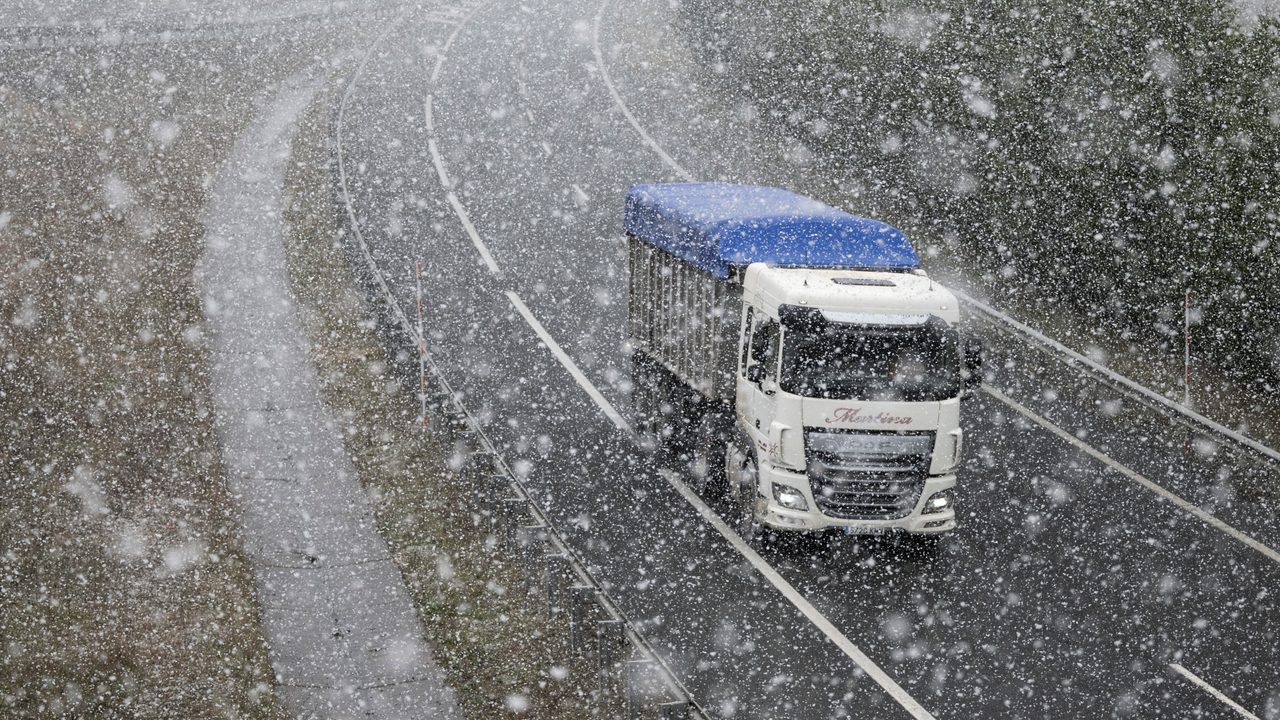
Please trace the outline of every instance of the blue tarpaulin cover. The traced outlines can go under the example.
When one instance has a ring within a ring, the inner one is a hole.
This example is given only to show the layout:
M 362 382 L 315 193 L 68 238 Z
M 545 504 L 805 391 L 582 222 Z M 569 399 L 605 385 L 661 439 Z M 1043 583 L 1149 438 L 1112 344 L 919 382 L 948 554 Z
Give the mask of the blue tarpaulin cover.
M 788 266 L 879 269 L 913 269 L 919 266 L 919 258 L 904 233 L 884 223 L 846 213 L 815 200 L 780 188 L 723 183 L 668 183 L 631 185 L 626 200 L 624 225 L 627 232 L 721 278 L 727 278 L 731 267 L 757 262 Z

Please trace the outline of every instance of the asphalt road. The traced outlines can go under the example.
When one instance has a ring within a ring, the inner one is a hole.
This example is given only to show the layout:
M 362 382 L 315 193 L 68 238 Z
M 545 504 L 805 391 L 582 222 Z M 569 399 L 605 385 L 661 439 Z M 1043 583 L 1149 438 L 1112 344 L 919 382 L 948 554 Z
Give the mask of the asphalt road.
M 623 198 L 628 184 L 691 177 L 787 185 L 828 198 L 840 184 L 798 146 L 770 132 L 769 109 L 745 106 L 704 90 L 666 2 L 494 2 L 413 11 L 385 30 L 354 88 L 341 137 L 353 204 L 378 266 L 405 308 L 414 308 L 414 262 L 423 260 L 429 347 L 488 435 L 629 614 L 712 716 L 757 718 L 908 717 L 913 702 L 935 718 L 1015 717 L 1280 718 L 1280 534 L 1273 506 L 1250 489 L 1277 471 L 1184 431 L 1033 350 L 991 335 L 992 388 L 966 403 L 967 461 L 960 482 L 960 528 L 935 558 L 844 537 L 827 544 L 771 547 L 754 564 L 725 539 L 634 442 L 629 432 L 629 356 L 624 343 L 626 269 L 621 227 Z M 795 594 L 784 593 L 762 565 L 777 572 Z

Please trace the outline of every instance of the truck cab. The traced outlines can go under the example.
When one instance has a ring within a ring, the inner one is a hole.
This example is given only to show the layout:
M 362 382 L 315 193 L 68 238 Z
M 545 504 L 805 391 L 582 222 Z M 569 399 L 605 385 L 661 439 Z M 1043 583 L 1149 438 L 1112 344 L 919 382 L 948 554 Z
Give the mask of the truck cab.
M 796 268 L 754 263 L 745 268 L 735 405 L 738 433 L 727 449 L 725 470 L 730 488 L 752 512 L 745 522 L 787 531 L 840 528 L 859 533 L 904 531 L 915 534 L 941 534 L 956 527 L 951 495 L 962 442 L 958 408 L 965 386 L 958 306 L 954 295 L 919 271 L 897 272 Z

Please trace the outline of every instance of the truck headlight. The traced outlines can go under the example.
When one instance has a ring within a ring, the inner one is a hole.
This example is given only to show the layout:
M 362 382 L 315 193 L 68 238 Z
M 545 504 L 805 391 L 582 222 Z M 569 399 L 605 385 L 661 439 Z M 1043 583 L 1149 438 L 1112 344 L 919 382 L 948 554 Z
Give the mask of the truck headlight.
M 803 511 L 808 510 L 807 502 L 801 492 L 795 488 L 775 482 L 772 486 L 772 490 L 774 498 L 778 504 L 786 508 L 790 509 Z
M 948 492 L 943 491 L 935 494 L 927 500 L 921 514 L 941 513 L 952 508 L 952 501 Z

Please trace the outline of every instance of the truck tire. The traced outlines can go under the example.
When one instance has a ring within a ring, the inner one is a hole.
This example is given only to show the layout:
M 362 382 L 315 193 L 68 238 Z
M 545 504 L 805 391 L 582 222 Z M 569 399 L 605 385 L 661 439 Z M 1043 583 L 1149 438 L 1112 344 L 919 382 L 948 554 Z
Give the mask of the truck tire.
M 766 529 L 755 515 L 755 507 L 758 494 L 759 477 L 757 460 L 754 451 L 743 452 L 734 445 L 729 445 L 725 455 L 729 505 L 731 516 L 731 524 L 744 542 L 750 546 L 757 546 L 765 540 Z
M 640 436 L 642 448 L 653 454 L 654 461 L 661 467 L 682 471 L 690 457 L 691 430 L 689 392 L 672 379 L 669 372 L 638 351 L 633 355 L 632 400 L 636 431 Z
M 698 425 L 688 464 L 688 473 L 693 485 L 699 494 L 707 499 L 723 496 L 727 491 L 726 473 L 722 469 L 727 447 L 722 418 L 715 412 L 705 412 Z
M 659 406 L 661 401 L 660 389 L 657 385 L 658 379 L 650 361 L 637 351 L 632 357 L 632 407 L 635 427 L 641 441 L 642 448 L 649 452 L 659 452 L 662 444 L 661 427 L 658 421 Z

